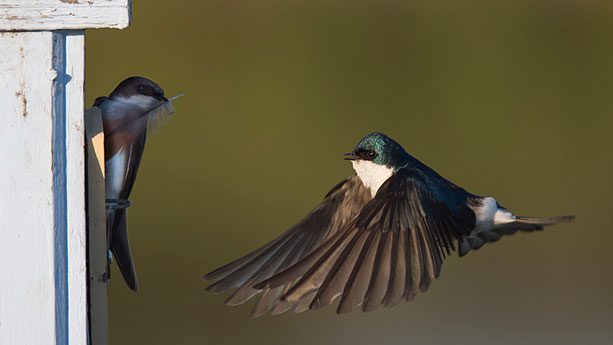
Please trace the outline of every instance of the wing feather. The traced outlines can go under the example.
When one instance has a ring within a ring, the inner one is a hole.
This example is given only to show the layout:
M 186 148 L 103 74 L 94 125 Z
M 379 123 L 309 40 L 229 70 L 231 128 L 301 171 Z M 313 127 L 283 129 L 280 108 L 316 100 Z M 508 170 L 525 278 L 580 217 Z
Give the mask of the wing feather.
M 346 262 L 346 258 L 350 255 L 353 249 L 360 238 L 360 234 L 356 228 L 352 230 L 344 233 L 343 239 L 337 242 L 339 244 L 320 257 L 318 260 L 289 291 L 285 298 L 286 300 L 295 302 L 311 292 L 316 291 L 329 279 L 333 278 L 338 275 L 337 268 L 339 264 Z M 317 295 L 314 303 L 318 303 Z M 289 272 L 294 271 L 290 267 Z
M 343 313 L 355 310 L 371 311 L 381 305 L 391 307 L 403 300 L 411 300 L 420 292 L 425 292 L 440 274 L 443 261 L 448 254 L 455 249 L 454 242 L 470 231 L 474 225 L 474 215 L 465 201 L 473 196 L 440 177 L 415 168 L 404 168 L 397 171 L 379 189 L 373 199 L 356 176 L 336 186 L 310 215 L 271 244 L 252 254 L 206 276 L 218 280 L 210 287 L 217 291 L 238 287 L 231 303 L 241 303 L 258 294 L 262 295 L 254 310 L 254 317 L 267 313 L 276 314 L 291 310 L 298 312 L 330 305 L 340 298 L 337 313 Z M 309 243 L 300 247 L 294 243 Z
M 310 308 L 315 309 L 327 306 L 333 303 L 335 299 L 341 295 L 346 284 L 350 276 L 356 261 L 367 237 L 363 232 L 359 232 L 356 228 L 351 231 L 355 234 L 351 241 L 345 248 L 339 258 L 332 263 L 332 267 L 326 275 L 320 287 Z
M 405 243 L 406 232 L 402 231 L 396 231 L 394 238 L 394 257 L 392 263 L 392 274 L 390 278 L 390 285 L 384 300 L 384 305 L 387 307 L 391 307 L 397 304 L 401 300 L 405 290 L 406 282 L 406 247 Z
M 391 268 L 393 237 L 395 232 L 391 232 L 382 233 L 379 242 L 373 270 L 373 274 L 364 304 L 362 310 L 366 312 L 374 310 L 382 303 L 388 289 L 390 280 Z
M 362 249 L 358 260 L 355 262 L 351 277 L 348 281 L 337 310 L 340 313 L 346 313 L 361 307 L 365 299 L 369 284 L 372 276 L 375 259 L 377 252 L 379 240 L 382 233 L 372 231 L 368 233 L 366 241 Z
M 255 306 L 254 315 L 260 315 L 267 312 L 278 312 L 295 308 L 299 304 L 305 304 L 301 296 L 295 301 L 281 300 L 302 276 L 306 273 L 318 262 L 323 260 L 336 251 L 342 250 L 342 246 L 348 235 L 348 231 L 338 231 L 353 218 L 372 197 L 367 189 L 362 184 L 357 176 L 353 175 L 335 186 L 327 193 L 323 201 L 308 215 L 273 241 L 246 255 L 205 275 L 204 279 L 212 282 L 206 289 L 212 292 L 224 292 L 236 289 L 226 303 L 230 305 L 241 304 L 261 293 L 260 302 Z M 276 274 L 278 280 L 268 280 Z M 257 284 L 267 279 L 267 284 Z M 286 272 L 289 267 L 294 268 Z

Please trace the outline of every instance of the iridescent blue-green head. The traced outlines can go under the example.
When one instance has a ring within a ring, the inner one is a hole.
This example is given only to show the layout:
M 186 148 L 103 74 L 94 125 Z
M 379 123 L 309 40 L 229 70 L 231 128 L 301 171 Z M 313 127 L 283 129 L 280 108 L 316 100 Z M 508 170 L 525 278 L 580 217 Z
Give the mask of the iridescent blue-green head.
M 407 162 L 410 156 L 401 145 L 391 138 L 384 134 L 379 132 L 372 132 L 361 139 L 355 147 L 352 152 L 345 154 L 347 160 L 357 161 L 355 160 L 369 161 L 375 164 L 386 166 L 392 168 L 396 168 L 404 166 Z

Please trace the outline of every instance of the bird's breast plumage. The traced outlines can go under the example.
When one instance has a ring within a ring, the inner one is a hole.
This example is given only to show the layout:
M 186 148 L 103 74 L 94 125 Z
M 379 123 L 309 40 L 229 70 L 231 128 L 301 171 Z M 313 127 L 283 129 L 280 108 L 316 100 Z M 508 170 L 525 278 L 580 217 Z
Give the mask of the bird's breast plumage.
M 119 198 L 124 188 L 126 175 L 127 175 L 128 163 L 128 151 L 124 148 L 122 148 L 114 154 L 111 158 L 105 161 L 106 179 L 105 177 L 106 185 L 105 189 L 106 191 L 106 197 L 113 199 Z
M 367 160 L 354 160 L 352 162 L 353 168 L 363 184 L 366 187 L 370 190 L 372 198 L 374 197 L 379 189 L 394 173 L 394 169 L 383 165 L 379 165 Z

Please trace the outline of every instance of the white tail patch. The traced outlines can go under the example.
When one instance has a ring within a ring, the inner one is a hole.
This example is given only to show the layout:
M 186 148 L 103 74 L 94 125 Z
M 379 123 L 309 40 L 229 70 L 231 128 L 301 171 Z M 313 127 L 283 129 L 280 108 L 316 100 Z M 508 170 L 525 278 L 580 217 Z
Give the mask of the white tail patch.
M 353 160 L 352 162 L 353 168 L 364 185 L 365 187 L 369 188 L 371 192 L 371 196 L 374 197 L 382 184 L 394 174 L 394 169 L 388 167 L 384 165 L 379 165 L 367 160 Z
M 480 248 L 487 242 L 493 242 L 498 240 L 503 235 L 493 230 L 516 220 L 516 216 L 507 210 L 499 207 L 495 199 L 491 197 L 487 197 L 482 200 L 480 205 L 470 206 L 475 213 L 476 219 L 476 223 L 475 227 L 468 236 L 464 237 L 459 246 L 460 256 L 463 256 L 471 250 L 475 250 Z
M 487 197 L 482 200 L 482 204 L 477 206 L 470 206 L 475 213 L 476 217 L 476 224 L 475 228 L 472 232 L 471 236 L 482 231 L 486 231 L 495 228 L 499 225 L 507 224 L 516 220 L 516 218 L 512 213 L 505 209 L 499 207 L 495 199 L 491 197 Z

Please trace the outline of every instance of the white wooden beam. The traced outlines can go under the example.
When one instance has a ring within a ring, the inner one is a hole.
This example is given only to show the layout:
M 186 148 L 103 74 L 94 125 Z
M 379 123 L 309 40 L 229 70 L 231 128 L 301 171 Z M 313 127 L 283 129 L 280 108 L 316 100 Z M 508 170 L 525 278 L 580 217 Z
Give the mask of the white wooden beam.
M 0 0 L 0 31 L 60 30 L 73 29 L 102 28 L 126 28 L 130 21 L 130 0 Z
M 4 163 L 0 173 L 0 270 L 3 276 L 0 280 L 0 344 L 87 344 L 87 287 L 84 158 L 84 127 L 83 123 L 84 41 L 83 31 L 59 31 L 55 32 L 24 32 L 16 33 L 0 32 L 0 127 L 0 161 Z
M 54 197 L 53 175 L 51 171 L 53 157 L 50 149 L 53 136 L 53 122 L 51 118 L 53 80 L 54 76 L 52 60 L 52 33 L 0 33 L 0 94 L 3 98 L 0 107 L 0 148 L 0 161 L 7 162 L 4 169 L 0 169 L 0 189 L 3 194 L 0 207 L 0 251 L 3 255 L 0 265 L 4 277 L 0 281 L 0 343 L 7 344 L 28 343 L 33 344 L 55 339 L 55 322 L 47 315 L 55 315 L 54 248 L 53 224 L 55 215 L 53 207 Z
M 85 131 L 84 118 L 85 46 L 83 30 L 54 32 L 56 49 L 64 53 L 64 59 L 58 58 L 61 54 L 56 55 L 58 77 L 55 86 L 61 84 L 63 89 L 59 96 L 64 98 L 64 108 L 54 114 L 65 117 L 63 137 L 55 140 L 65 140 L 64 149 L 58 152 L 65 154 L 66 202 L 66 243 L 68 291 L 68 333 L 71 344 L 87 344 L 88 329 L 87 304 L 87 241 L 85 165 Z

